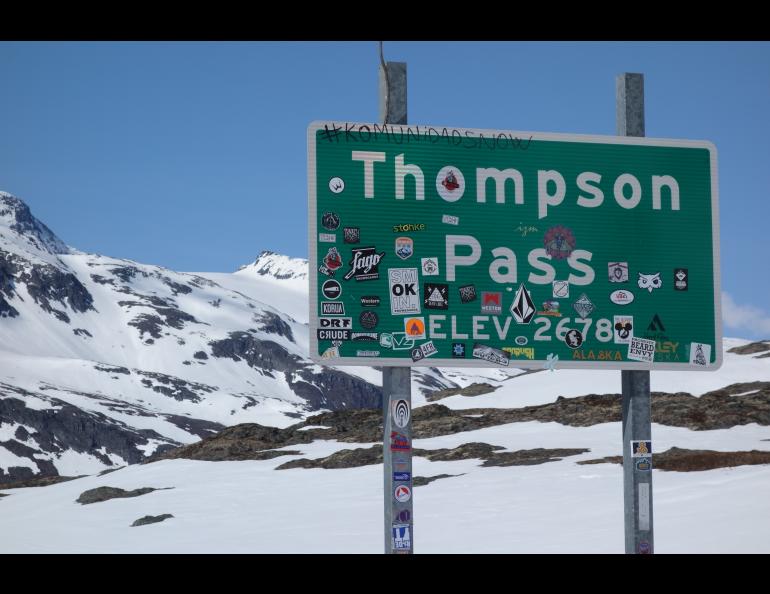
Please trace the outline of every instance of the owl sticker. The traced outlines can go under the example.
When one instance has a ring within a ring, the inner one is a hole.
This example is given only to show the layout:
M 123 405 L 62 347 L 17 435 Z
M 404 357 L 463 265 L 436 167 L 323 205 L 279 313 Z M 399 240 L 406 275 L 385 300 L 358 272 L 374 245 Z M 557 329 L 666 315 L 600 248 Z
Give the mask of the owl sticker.
M 646 274 L 638 273 L 638 285 L 640 289 L 647 289 L 651 293 L 655 289 L 659 289 L 662 285 L 662 280 L 660 277 L 660 273 L 650 274 Z

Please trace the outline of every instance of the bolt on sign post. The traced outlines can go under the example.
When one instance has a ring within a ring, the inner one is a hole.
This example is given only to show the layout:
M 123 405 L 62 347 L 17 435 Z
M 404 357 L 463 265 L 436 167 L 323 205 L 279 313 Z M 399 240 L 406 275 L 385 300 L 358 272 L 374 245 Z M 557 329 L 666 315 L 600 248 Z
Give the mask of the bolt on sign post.
M 611 136 L 587 136 L 413 125 L 388 125 L 327 121 L 309 125 L 310 354 L 315 361 L 336 365 L 541 367 L 558 356 L 556 368 L 716 370 L 722 363 L 719 293 L 716 151 L 710 142 Z

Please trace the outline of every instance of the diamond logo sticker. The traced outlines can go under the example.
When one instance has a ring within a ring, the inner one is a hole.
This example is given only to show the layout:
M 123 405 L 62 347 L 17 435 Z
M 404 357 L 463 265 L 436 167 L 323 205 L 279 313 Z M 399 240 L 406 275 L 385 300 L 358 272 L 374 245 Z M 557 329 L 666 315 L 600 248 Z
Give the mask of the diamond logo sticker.
M 578 299 L 577 301 L 573 303 L 573 308 L 583 320 L 590 315 L 594 310 L 596 308 L 584 292 Z
M 513 302 L 511 306 L 510 310 L 517 324 L 529 324 L 536 313 L 536 308 L 529 292 L 522 283 L 517 291 Z

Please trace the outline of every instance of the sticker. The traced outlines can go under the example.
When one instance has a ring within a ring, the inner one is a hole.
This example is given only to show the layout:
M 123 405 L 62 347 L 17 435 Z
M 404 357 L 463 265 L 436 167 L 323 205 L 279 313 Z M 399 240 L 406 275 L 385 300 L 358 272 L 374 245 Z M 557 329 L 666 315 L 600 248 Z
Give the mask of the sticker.
M 425 356 L 420 347 L 415 347 L 410 352 L 413 362 L 416 362 L 422 360 Z
M 650 458 L 640 458 L 636 463 L 636 470 L 646 472 L 650 471 L 652 466 Z
M 444 166 L 438 173 L 436 179 L 436 188 L 439 195 L 447 202 L 453 202 L 460 199 L 463 195 L 465 190 L 465 183 L 464 176 L 458 168 L 451 166 Z
M 410 258 L 413 254 L 414 250 L 413 241 L 410 237 L 398 237 L 395 241 L 395 252 L 397 256 L 403 260 Z
M 359 357 L 379 357 L 380 355 L 380 351 L 361 350 L 357 350 L 356 352 L 356 356 Z
M 393 451 L 409 451 L 411 448 L 409 441 L 406 436 L 396 431 L 392 431 L 390 439 L 390 449 Z
M 418 282 L 418 272 L 416 268 L 390 268 L 388 272 L 390 291 L 390 296 L 391 314 L 395 315 L 412 314 L 417 314 L 421 313 L 420 304 L 420 298 L 417 284 Z
M 628 349 L 627 359 L 648 362 L 653 362 L 654 358 L 656 344 L 654 340 L 645 339 L 632 336 Z
M 414 340 L 425 340 L 425 324 L 424 317 L 408 317 L 404 319 L 404 330 L 407 335 Z
M 407 457 L 403 457 L 397 454 L 392 454 L 392 463 L 394 471 L 410 471 L 410 464 L 411 460 Z
M 334 317 L 330 318 L 324 317 L 319 317 L 319 328 L 352 328 L 352 318 L 348 317 Z
M 336 247 L 331 247 L 323 259 L 323 263 L 319 270 L 322 274 L 333 277 L 335 273 L 342 265 L 342 259 Z
M 625 290 L 616 290 L 610 294 L 610 300 L 614 303 L 618 305 L 627 305 L 633 302 L 635 295 L 629 291 Z
M 332 346 L 326 349 L 321 355 L 321 359 L 328 359 L 335 358 L 340 356 L 338 347 L 342 344 L 340 341 L 333 341 Z
M 613 342 L 616 344 L 629 344 L 633 335 L 633 326 L 634 328 L 633 316 L 613 316 L 613 326 L 614 338 Z
M 407 335 L 405 332 L 397 332 L 395 333 L 382 333 L 380 336 L 380 346 L 395 350 L 408 350 L 413 348 L 415 344 L 415 340 Z
M 424 283 L 424 297 L 423 304 L 426 309 L 437 309 L 444 310 L 448 309 L 448 293 L 449 289 L 447 284 Z
M 487 292 L 485 291 L 481 293 L 481 312 L 496 315 L 502 313 L 502 292 Z
M 344 181 L 339 177 L 332 177 L 329 182 L 329 188 L 333 193 L 338 194 L 344 191 L 345 185 Z
M 551 228 L 544 234 L 544 246 L 547 254 L 556 260 L 563 260 L 569 257 L 576 246 L 576 242 L 573 234 L 571 230 L 565 227 L 559 225 Z
M 688 270 L 687 268 L 678 268 L 674 270 L 674 289 L 678 291 L 684 291 L 688 290 L 689 279 Z
M 548 353 L 546 360 L 543 365 L 543 369 L 546 369 L 551 371 L 555 371 L 555 366 L 559 359 L 558 355 L 554 355 L 553 353 Z
M 360 227 L 343 227 L 343 233 L 344 243 L 349 244 L 356 244 L 360 242 Z
M 322 293 L 325 298 L 330 299 L 337 299 L 342 293 L 341 285 L 338 281 L 330 279 L 325 281 L 322 286 Z
M 515 339 L 515 343 L 519 346 L 523 346 L 527 344 L 529 339 L 525 336 L 517 336 Z
M 521 284 L 515 295 L 514 300 L 510 308 L 510 310 L 517 324 L 529 324 L 536 313 L 535 307 L 530 294 L 523 283 Z
M 629 279 L 628 274 L 628 266 L 627 262 L 609 262 L 608 267 L 609 281 L 616 283 L 628 282 Z
M 379 333 L 367 332 L 351 332 L 351 340 L 356 341 L 377 341 L 379 337 Z
M 533 360 L 535 356 L 535 349 L 532 347 L 504 347 L 503 351 L 509 354 L 510 359 L 515 359 L 524 358 Z
M 427 342 L 422 344 L 420 347 L 424 357 L 430 357 L 438 352 L 435 346 L 431 340 Z
M 319 242 L 334 243 L 336 242 L 336 234 L 324 233 L 319 233 Z
M 660 318 L 656 312 L 653 317 L 650 323 L 647 328 L 647 332 L 665 332 L 666 330 Z
M 318 340 L 326 340 L 343 341 L 350 340 L 350 335 L 351 331 L 348 329 L 326 329 L 319 328 L 317 331 L 317 336 Z
M 421 261 L 422 272 L 423 276 L 436 276 L 440 274 L 438 260 L 437 258 L 422 258 Z
M 364 329 L 371 330 L 375 328 L 378 324 L 379 320 L 377 313 L 373 311 L 366 310 L 361 312 L 359 316 L 359 321 L 361 325 Z
M 325 212 L 322 216 L 322 225 L 325 229 L 330 230 L 335 230 L 339 227 L 340 223 L 339 217 L 336 213 L 332 212 Z
M 651 554 L 651 549 L 650 545 L 648 541 L 640 541 L 638 546 L 638 550 L 639 554 Z
M 379 306 L 381 301 L 379 296 L 362 296 L 360 299 L 361 306 L 368 307 L 375 307 Z
M 552 285 L 553 289 L 552 294 L 553 298 L 569 298 L 569 281 L 553 281 Z
M 475 286 L 473 285 L 467 285 L 459 287 L 459 291 L 460 297 L 462 303 L 468 303 L 473 301 L 477 298 Z
M 559 310 L 560 305 L 558 301 L 552 300 L 542 302 L 543 310 L 536 313 L 539 315 L 552 316 L 561 317 L 561 314 Z
M 340 316 L 344 316 L 345 314 L 344 304 L 341 302 L 321 302 L 323 315 Z
M 399 503 L 403 503 L 408 502 L 411 498 L 411 490 L 409 486 L 405 485 L 398 485 L 394 490 L 394 497 Z
M 403 523 L 411 521 L 411 513 L 409 509 L 404 509 L 398 511 L 394 518 L 396 520 Z
M 343 278 L 347 281 L 354 277 L 358 281 L 367 281 L 379 279 L 378 266 L 385 254 L 385 252 L 376 253 L 376 247 L 371 246 L 362 248 L 355 248 L 351 250 L 352 257 L 348 264 L 350 265 L 350 269 Z
M 407 482 L 411 481 L 411 472 L 393 472 L 393 480 L 400 482 Z M 408 520 L 400 520 L 403 521 L 409 521 Z
M 660 273 L 648 274 L 638 273 L 638 285 L 640 289 L 647 289 L 651 293 L 654 289 L 658 289 L 662 287 L 662 280 L 660 277 Z
M 466 348 L 464 343 L 452 343 L 452 358 L 466 358 Z
M 574 329 L 570 329 L 565 336 L 564 341 L 569 348 L 574 349 L 579 348 L 582 344 L 584 339 L 582 333 L 578 330 Z
M 638 483 L 638 529 L 641 531 L 650 531 L 650 483 Z
M 410 550 L 411 548 L 410 526 L 403 524 L 394 524 L 392 527 L 392 548 L 395 550 Z
M 455 225 L 459 225 L 459 217 L 451 215 L 443 215 L 442 218 L 442 223 L 447 224 Z
M 409 224 L 393 225 L 392 229 L 394 233 L 406 233 L 411 232 L 422 231 L 426 230 L 426 225 L 422 223 L 416 224 Z
M 408 425 L 410 418 L 410 407 L 408 401 L 405 399 L 398 399 L 391 403 L 393 421 L 397 427 L 404 428 Z
M 690 364 L 705 366 L 709 365 L 711 354 L 711 344 L 695 343 L 691 343 L 690 348 Z
M 631 442 L 632 458 L 650 457 L 652 454 L 651 440 L 632 440 Z
M 479 358 L 498 365 L 508 366 L 510 361 L 509 354 L 502 350 L 483 344 L 475 343 L 473 349 L 472 356 L 475 358 Z
M 573 303 L 573 308 L 583 320 L 590 315 L 594 311 L 595 307 L 585 293 L 583 293 L 576 302 Z

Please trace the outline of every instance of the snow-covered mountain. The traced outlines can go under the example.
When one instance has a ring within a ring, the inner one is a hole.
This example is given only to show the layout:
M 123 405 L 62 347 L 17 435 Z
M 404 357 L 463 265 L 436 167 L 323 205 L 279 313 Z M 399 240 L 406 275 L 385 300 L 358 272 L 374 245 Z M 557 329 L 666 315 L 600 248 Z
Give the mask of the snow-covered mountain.
M 338 371 L 317 366 L 307 360 L 307 262 L 265 252 L 235 274 L 190 274 L 127 260 L 85 253 L 69 247 L 33 215 L 22 201 L 7 193 L 0 193 L 0 482 L 51 474 L 82 474 L 110 466 L 141 461 L 156 451 L 194 441 L 228 425 L 248 421 L 283 427 L 314 411 L 380 405 L 381 395 L 372 369 Z

